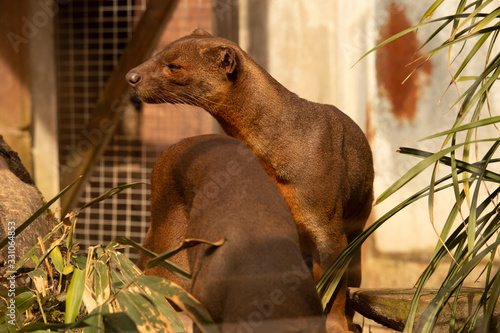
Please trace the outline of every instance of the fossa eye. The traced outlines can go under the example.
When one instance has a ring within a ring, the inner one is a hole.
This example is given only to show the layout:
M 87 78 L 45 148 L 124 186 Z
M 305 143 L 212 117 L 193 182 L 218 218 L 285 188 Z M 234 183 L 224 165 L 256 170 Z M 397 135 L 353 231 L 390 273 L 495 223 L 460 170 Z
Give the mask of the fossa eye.
M 178 65 L 172 64 L 166 64 L 164 67 L 168 69 L 171 72 L 175 72 L 181 69 L 182 69 L 182 67 Z

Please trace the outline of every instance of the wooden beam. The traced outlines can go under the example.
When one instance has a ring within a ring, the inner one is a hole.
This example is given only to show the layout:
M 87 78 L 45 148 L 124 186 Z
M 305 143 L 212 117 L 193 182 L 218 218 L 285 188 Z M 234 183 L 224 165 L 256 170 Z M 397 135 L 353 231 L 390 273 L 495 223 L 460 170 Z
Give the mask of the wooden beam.
M 127 92 L 131 89 L 125 79 L 125 75 L 128 71 L 142 62 L 150 55 L 166 25 L 170 19 L 178 3 L 178 0 L 150 0 L 145 11 L 126 48 L 117 66 L 110 77 L 85 129 L 81 132 L 81 137 L 65 164 L 61 169 L 61 189 L 73 182 L 82 174 L 82 180 L 75 185 L 62 199 L 62 216 L 69 212 L 76 204 L 84 189 L 85 185 L 92 173 L 95 166 L 99 161 L 123 116 L 124 108 L 129 101 Z

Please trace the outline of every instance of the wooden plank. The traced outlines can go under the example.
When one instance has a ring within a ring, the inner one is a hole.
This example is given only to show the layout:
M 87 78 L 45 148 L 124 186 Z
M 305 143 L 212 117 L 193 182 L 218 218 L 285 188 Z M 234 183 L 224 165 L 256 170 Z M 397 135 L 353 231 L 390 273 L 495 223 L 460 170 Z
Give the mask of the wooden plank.
M 150 0 L 146 9 L 117 66 L 108 81 L 105 89 L 97 103 L 86 129 L 82 131 L 80 140 L 61 170 L 61 188 L 66 186 L 82 175 L 82 180 L 71 189 L 62 199 L 62 217 L 74 207 L 82 193 L 85 185 L 108 144 L 123 116 L 124 107 L 128 102 L 130 88 L 124 77 L 128 71 L 142 62 L 150 55 L 166 25 L 170 19 L 178 3 L 178 0 Z

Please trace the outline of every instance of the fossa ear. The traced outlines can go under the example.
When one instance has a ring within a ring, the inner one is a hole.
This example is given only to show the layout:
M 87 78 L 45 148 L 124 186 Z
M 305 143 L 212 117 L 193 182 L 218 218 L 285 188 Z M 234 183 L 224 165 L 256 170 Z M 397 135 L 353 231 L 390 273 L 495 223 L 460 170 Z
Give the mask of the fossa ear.
M 224 71 L 226 75 L 231 75 L 235 73 L 237 67 L 238 61 L 237 57 L 236 52 L 232 47 L 223 45 L 217 46 L 209 46 L 204 50 L 201 53 L 202 56 L 210 59 L 220 68 Z
M 228 75 L 232 74 L 235 72 L 237 65 L 237 58 L 235 50 L 231 47 L 225 46 L 221 47 L 219 47 L 219 53 L 220 65 L 225 71 Z
M 190 36 L 201 36 L 212 37 L 212 35 L 210 33 L 199 27 L 198 27 L 190 33 Z

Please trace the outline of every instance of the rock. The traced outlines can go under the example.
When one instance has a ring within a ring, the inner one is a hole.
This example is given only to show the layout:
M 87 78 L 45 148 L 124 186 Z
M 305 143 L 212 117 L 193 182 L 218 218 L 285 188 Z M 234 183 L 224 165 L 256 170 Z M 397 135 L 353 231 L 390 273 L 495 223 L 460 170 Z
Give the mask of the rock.
M 3 139 L 0 134 L 0 241 L 8 236 L 9 227 L 18 227 L 43 206 L 45 202 L 40 192 L 34 183 L 28 172 L 21 162 L 18 156 Z M 15 236 L 15 246 L 11 246 L 10 250 L 15 253 L 15 258 L 16 264 L 38 241 L 38 236 L 43 237 L 53 229 L 55 221 L 50 211 L 46 211 L 21 233 Z M 7 265 L 7 257 L 9 253 L 9 246 L 5 246 L 0 252 L 0 276 L 10 269 Z M 24 267 L 32 267 L 35 265 L 29 260 Z

